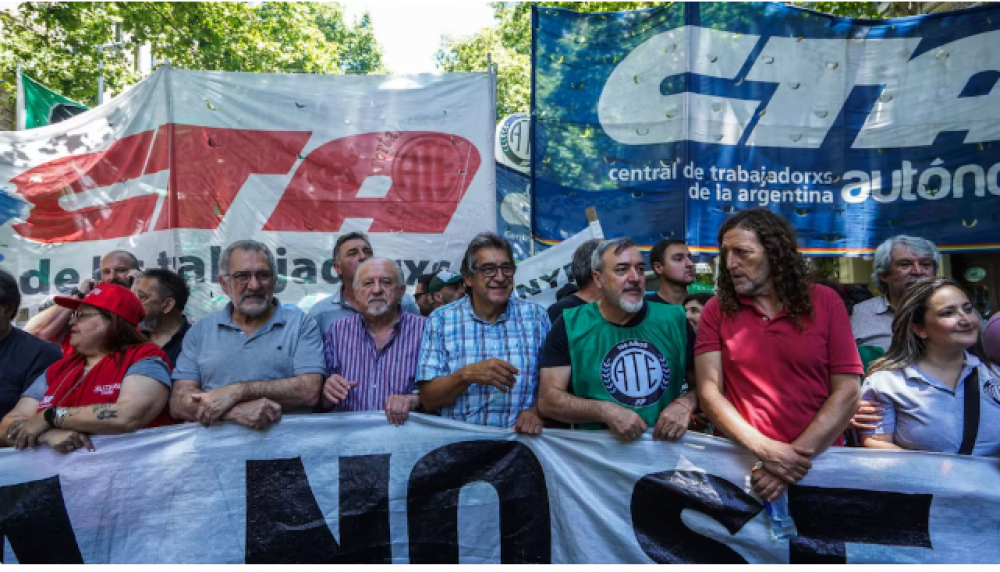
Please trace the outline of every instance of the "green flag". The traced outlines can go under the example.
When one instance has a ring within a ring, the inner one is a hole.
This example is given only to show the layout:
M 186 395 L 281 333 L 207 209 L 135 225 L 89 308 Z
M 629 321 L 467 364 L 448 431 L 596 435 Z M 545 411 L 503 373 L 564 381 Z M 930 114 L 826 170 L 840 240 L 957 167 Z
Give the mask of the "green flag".
M 688 294 L 698 294 L 702 293 L 711 294 L 715 294 L 715 288 L 713 285 L 709 285 L 696 282 L 688 286 Z
M 18 101 L 19 111 L 23 113 L 23 129 L 30 129 L 56 123 L 83 112 L 89 109 L 82 104 L 65 97 L 22 73 L 20 77 L 21 83 L 20 90 L 23 95 Z

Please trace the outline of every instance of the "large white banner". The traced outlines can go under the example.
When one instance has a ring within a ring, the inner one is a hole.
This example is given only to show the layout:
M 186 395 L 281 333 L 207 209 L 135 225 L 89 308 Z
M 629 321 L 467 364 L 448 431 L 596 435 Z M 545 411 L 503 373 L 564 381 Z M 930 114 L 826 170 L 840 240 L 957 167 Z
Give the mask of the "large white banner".
M 377 255 L 400 261 L 407 284 L 440 267 L 457 266 L 471 236 L 495 228 L 492 80 L 488 74 L 430 74 L 407 76 L 339 76 L 182 71 L 163 68 L 109 103 L 57 124 L 27 131 L 0 133 L 0 245 L 0 264 L 19 278 L 26 307 L 37 307 L 47 296 L 67 292 L 95 271 L 103 254 L 116 248 L 131 251 L 148 267 L 170 267 L 182 272 L 195 286 L 187 315 L 197 318 L 219 307 L 223 298 L 217 283 L 219 254 L 233 240 L 252 237 L 269 245 L 277 256 L 278 296 L 283 302 L 308 306 L 341 286 L 332 268 L 332 247 L 338 235 L 352 231 L 368 231 Z
M 834 448 L 819 457 L 805 479 L 789 489 L 790 505 L 800 536 L 790 542 L 769 539 L 761 503 L 745 491 L 753 456 L 720 438 L 690 433 L 679 443 L 652 441 L 650 433 L 627 445 L 604 431 L 544 430 L 539 437 L 523 437 L 507 431 L 415 415 L 401 428 L 389 425 L 382 412 L 289 416 L 263 433 L 228 424 L 206 428 L 192 424 L 142 431 L 131 435 L 92 438 L 97 452 L 0 451 L 0 534 L 4 536 L 3 562 L 170 563 L 448 563 L 627 563 L 852 562 L 1000 563 L 1000 469 L 995 458 L 970 458 L 943 454 Z
M 573 255 L 579 246 L 591 239 L 603 239 L 604 235 L 599 221 L 594 221 L 589 223 L 587 228 L 557 244 L 521 262 L 518 266 L 515 278 L 515 294 L 522 298 L 526 298 L 547 307 L 555 302 L 557 291 L 571 281 L 571 269 Z

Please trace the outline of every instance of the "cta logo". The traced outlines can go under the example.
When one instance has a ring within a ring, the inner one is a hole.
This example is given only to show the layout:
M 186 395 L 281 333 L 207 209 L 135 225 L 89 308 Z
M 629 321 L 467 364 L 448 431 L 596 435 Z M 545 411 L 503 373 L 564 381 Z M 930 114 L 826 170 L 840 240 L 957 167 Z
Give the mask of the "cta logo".
M 878 88 L 877 97 L 851 147 L 868 149 L 901 148 L 931 145 L 940 132 L 966 131 L 965 144 L 997 140 L 996 124 L 1000 119 L 1000 90 L 993 88 L 1000 50 L 1000 31 L 985 32 L 919 51 L 922 37 L 879 39 L 776 37 L 763 38 L 765 45 L 758 51 L 762 37 L 686 25 L 657 35 L 638 46 L 616 67 L 603 88 L 598 103 L 598 119 L 609 137 L 625 145 L 645 145 L 689 141 L 712 144 L 791 148 L 819 148 L 842 114 L 852 121 L 851 113 L 841 113 L 855 87 Z M 712 83 L 711 93 L 684 92 L 685 86 Z
M 642 407 L 657 403 L 669 385 L 670 379 L 670 368 L 663 354 L 650 342 L 643 340 L 629 340 L 615 345 L 605 356 L 601 369 L 602 380 L 605 388 L 614 399 L 625 406 Z
M 11 180 L 20 195 L 34 206 L 25 222 L 12 226 L 23 238 L 39 242 L 54 243 L 122 238 L 150 231 L 179 228 L 216 230 L 251 174 L 284 175 L 298 165 L 289 185 L 281 193 L 280 201 L 262 227 L 268 231 L 339 232 L 346 217 L 372 219 L 370 232 L 443 233 L 481 165 L 481 153 L 468 139 L 442 132 L 410 131 L 359 134 L 328 141 L 304 157 L 299 156 L 312 134 L 307 132 L 245 130 L 174 124 L 167 124 L 153 130 L 120 139 L 102 151 L 57 159 L 31 168 Z M 149 185 L 150 181 L 161 181 L 164 188 Z

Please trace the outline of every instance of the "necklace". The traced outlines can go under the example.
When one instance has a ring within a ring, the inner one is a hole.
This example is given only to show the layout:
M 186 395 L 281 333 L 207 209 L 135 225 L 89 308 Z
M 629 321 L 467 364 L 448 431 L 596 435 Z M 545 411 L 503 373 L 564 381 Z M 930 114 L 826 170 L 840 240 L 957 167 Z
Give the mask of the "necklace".
M 84 381 L 86 377 L 93 368 L 94 367 L 86 367 L 86 363 L 85 360 L 82 370 L 82 374 L 79 380 L 72 386 L 69 389 L 59 400 L 53 407 L 59 407 L 71 393 Z M 75 368 L 64 375 L 59 385 L 53 393 L 53 396 L 58 395 L 61 389 L 70 375 L 74 373 Z

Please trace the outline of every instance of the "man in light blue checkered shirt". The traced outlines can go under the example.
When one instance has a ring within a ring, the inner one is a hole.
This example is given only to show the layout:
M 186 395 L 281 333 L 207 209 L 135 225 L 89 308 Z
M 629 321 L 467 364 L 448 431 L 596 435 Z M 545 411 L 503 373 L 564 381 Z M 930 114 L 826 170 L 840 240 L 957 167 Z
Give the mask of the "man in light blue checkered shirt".
M 422 406 L 429 410 L 438 410 L 443 417 L 483 425 L 508 428 L 527 434 L 539 434 L 542 428 L 542 420 L 537 410 L 537 394 L 539 370 L 539 352 L 551 326 L 546 310 L 538 304 L 512 297 L 514 266 L 511 245 L 495 233 L 486 232 L 478 235 L 471 241 L 462 263 L 461 272 L 469 294 L 461 299 L 434 311 L 429 317 L 424 331 L 416 377 Z

